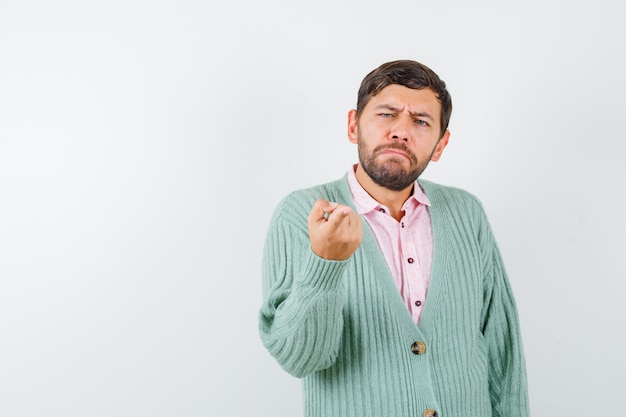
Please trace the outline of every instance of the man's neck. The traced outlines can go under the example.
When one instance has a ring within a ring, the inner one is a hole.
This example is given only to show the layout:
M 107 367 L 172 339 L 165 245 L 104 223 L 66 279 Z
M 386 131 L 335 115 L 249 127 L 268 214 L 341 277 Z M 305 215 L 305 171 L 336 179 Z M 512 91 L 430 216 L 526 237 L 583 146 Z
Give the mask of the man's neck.
M 404 215 L 402 208 L 403 205 L 410 196 L 413 189 L 413 185 L 399 191 L 390 190 L 375 183 L 358 163 L 355 173 L 357 179 L 359 183 L 367 193 L 379 203 L 385 206 L 391 211 L 390 215 L 399 221 Z

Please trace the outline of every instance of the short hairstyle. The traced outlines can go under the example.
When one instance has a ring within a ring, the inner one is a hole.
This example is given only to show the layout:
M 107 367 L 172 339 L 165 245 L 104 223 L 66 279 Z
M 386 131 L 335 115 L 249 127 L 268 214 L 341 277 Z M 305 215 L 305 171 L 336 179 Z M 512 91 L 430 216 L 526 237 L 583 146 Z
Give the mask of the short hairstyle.
M 436 73 L 426 66 L 418 62 L 410 60 L 398 60 L 385 63 L 380 66 L 365 76 L 359 89 L 358 94 L 356 114 L 358 119 L 366 105 L 372 97 L 377 95 L 381 90 L 390 85 L 395 84 L 401 85 L 413 89 L 419 89 L 430 88 L 436 95 L 441 105 L 441 116 L 440 120 L 441 134 L 442 137 L 448 127 L 452 109 L 452 104 L 451 97 L 446 88 L 446 84 Z

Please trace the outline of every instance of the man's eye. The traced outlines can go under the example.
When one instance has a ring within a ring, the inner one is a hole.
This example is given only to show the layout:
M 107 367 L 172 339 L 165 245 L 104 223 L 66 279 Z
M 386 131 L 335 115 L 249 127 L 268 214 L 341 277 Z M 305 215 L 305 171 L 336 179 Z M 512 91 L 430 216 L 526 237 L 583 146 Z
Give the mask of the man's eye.
M 394 116 L 390 113 L 380 113 L 380 116 L 385 117 L 391 117 Z
M 428 126 L 428 122 L 424 121 L 426 120 L 416 119 L 415 121 L 418 125 L 423 126 Z

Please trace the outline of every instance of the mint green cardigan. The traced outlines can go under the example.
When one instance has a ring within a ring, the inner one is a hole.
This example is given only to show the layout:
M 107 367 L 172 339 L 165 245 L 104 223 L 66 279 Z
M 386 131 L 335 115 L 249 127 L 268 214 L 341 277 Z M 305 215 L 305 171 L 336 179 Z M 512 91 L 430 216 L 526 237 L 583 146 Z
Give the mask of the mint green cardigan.
M 287 372 L 303 379 L 305 417 L 416 417 L 428 414 L 426 410 L 435 410 L 438 417 L 520 417 L 529 415 L 525 366 L 516 307 L 500 254 L 480 202 L 468 192 L 419 180 L 429 200 L 434 244 L 432 275 L 424 310 L 418 326 L 412 319 L 396 287 L 373 234 L 363 218 L 363 241 L 352 257 L 344 261 L 329 261 L 316 256 L 310 248 L 306 218 L 318 197 L 354 207 L 346 177 L 340 180 L 289 194 L 278 206 L 271 222 L 264 249 L 262 272 L 263 300 L 259 320 L 260 336 L 266 348 Z M 415 342 L 422 342 L 422 352 L 412 348 Z

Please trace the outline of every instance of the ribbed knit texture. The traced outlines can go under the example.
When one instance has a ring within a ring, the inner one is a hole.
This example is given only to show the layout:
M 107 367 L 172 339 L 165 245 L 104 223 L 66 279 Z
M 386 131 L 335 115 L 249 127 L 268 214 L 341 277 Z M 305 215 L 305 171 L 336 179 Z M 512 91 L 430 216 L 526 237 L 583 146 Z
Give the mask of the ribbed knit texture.
M 431 282 L 419 326 L 415 324 L 404 304 L 374 237 L 365 220 L 363 241 L 353 256 L 346 261 L 328 261 L 316 256 L 310 249 L 306 217 L 319 197 L 353 207 L 346 179 L 291 193 L 277 206 L 266 241 L 262 269 L 264 301 L 260 313 L 260 335 L 265 346 L 287 372 L 303 379 L 305 417 L 419 417 L 427 409 L 435 409 L 440 417 L 520 417 L 529 416 L 525 367 L 515 304 L 499 252 L 480 202 L 468 192 L 424 181 L 419 182 L 433 205 L 429 208 L 433 229 L 434 250 Z M 414 341 L 424 341 L 428 350 L 417 356 L 410 350 Z

